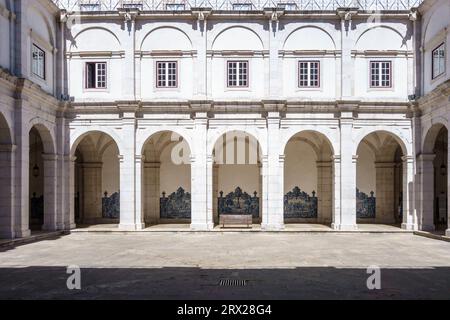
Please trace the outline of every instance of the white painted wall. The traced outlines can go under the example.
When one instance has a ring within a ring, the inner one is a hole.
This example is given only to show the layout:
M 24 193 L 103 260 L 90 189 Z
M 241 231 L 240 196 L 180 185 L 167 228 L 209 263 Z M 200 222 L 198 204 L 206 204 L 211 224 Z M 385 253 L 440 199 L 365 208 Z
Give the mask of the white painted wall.
M 363 142 L 362 142 L 358 148 L 358 152 L 356 180 L 356 185 L 360 192 L 363 192 L 370 196 L 370 192 L 373 191 L 376 197 L 376 177 L 375 160 L 375 156 L 370 148 Z
M 116 144 L 110 144 L 105 150 L 102 157 L 103 166 L 102 167 L 102 192 L 108 191 L 108 196 L 110 196 L 114 193 L 119 191 L 120 173 L 119 161 L 118 154 L 118 150 Z
M 424 94 L 428 93 L 431 91 L 450 77 L 450 28 L 450 2 L 446 0 L 436 0 L 434 1 L 428 1 L 428 4 L 432 4 L 432 6 L 424 6 L 425 12 L 423 12 L 422 25 L 422 42 L 421 44 L 423 48 L 423 78 Z M 432 80 L 432 51 L 442 43 L 445 43 L 446 65 L 446 72 L 442 75 Z
M 303 191 L 312 196 L 312 191 L 315 191 L 317 196 L 320 197 L 317 190 L 317 168 L 315 151 L 313 149 L 308 143 L 301 141 L 293 140 L 288 143 L 285 152 L 285 160 L 284 183 L 284 194 L 290 191 L 297 186 Z
M 191 166 L 188 164 L 184 164 L 178 165 L 173 163 L 171 159 L 171 154 L 173 145 L 165 148 L 162 153 L 160 157 L 161 166 L 160 167 L 160 193 L 165 192 L 167 196 L 176 191 L 181 186 L 186 192 L 191 192 Z
M 10 29 L 9 10 L 7 11 L 6 0 L 0 0 L 0 12 L 3 12 L 4 14 L 0 14 L 0 67 L 7 69 L 11 69 L 10 58 L 10 48 L 11 44 L 10 37 Z

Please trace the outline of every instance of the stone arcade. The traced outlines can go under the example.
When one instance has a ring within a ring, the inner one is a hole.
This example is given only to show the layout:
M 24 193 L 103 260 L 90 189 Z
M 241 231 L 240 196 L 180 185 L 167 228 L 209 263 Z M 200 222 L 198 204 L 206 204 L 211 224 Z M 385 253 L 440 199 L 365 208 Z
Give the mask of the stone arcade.
M 250 214 L 263 230 L 281 230 L 289 223 L 329 224 L 334 230 L 356 230 L 361 223 L 393 224 L 408 230 L 436 230 L 449 233 L 448 135 L 450 96 L 450 3 L 446 0 L 371 1 L 366 7 L 351 0 L 317 2 L 226 0 L 205 4 L 188 1 L 100 1 L 0 0 L 0 238 L 28 237 L 34 230 L 70 230 L 78 225 L 117 224 L 121 230 L 141 230 L 150 225 L 174 223 L 189 224 L 192 230 L 212 230 L 223 213 Z

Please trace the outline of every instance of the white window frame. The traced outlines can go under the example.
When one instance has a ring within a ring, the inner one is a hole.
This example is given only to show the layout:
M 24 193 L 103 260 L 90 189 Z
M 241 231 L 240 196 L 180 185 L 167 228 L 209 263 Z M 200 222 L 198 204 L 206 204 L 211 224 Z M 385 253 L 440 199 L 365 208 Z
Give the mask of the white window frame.
M 298 60 L 297 63 L 297 87 L 300 89 L 320 89 L 321 87 L 321 61 L 319 60 Z M 303 81 L 301 78 L 301 64 L 303 64 L 306 63 L 307 65 L 307 80 L 306 78 L 307 84 L 305 85 L 301 85 L 301 81 Z M 312 80 L 312 63 L 317 64 L 317 85 L 311 85 L 314 80 L 313 78 Z
M 179 79 L 178 81 L 179 74 L 178 61 L 176 60 L 157 60 L 155 64 L 155 87 L 158 89 L 177 89 L 179 86 Z M 175 64 L 175 79 L 169 79 L 171 75 L 169 72 L 170 69 L 169 64 L 173 64 L 171 63 Z M 164 73 L 163 74 L 164 78 L 165 79 L 161 80 L 159 78 L 160 65 L 164 65 L 163 69 Z M 160 85 L 160 80 L 164 82 L 164 84 Z M 171 81 L 175 81 L 175 84 L 170 84 Z
M 446 73 L 446 57 L 445 42 L 442 42 L 442 43 L 433 49 L 431 53 L 431 72 L 432 80 L 434 80 Z M 443 54 L 443 57 L 439 58 L 443 60 L 443 68 L 441 71 L 439 67 L 439 70 L 440 72 L 436 74 L 435 73 L 435 67 L 436 61 L 435 63 L 435 58 L 434 53 L 438 50 L 442 50 Z
M 226 87 L 230 89 L 248 89 L 250 86 L 250 64 L 249 60 L 238 59 L 235 59 L 231 60 L 227 60 L 226 63 Z M 232 63 L 236 63 L 236 80 L 235 78 L 236 84 L 234 85 L 230 84 L 231 79 L 230 78 L 230 64 Z M 243 71 L 242 64 L 245 63 L 246 65 L 246 72 L 245 85 L 240 84 L 240 79 L 239 79 L 242 74 L 242 69 Z
M 85 66 L 84 70 L 85 74 L 84 80 L 85 82 L 84 89 L 87 90 L 107 90 L 108 88 L 108 65 L 106 61 L 87 61 L 89 62 L 85 62 Z M 88 87 L 88 83 L 89 83 L 88 79 L 89 75 L 88 70 L 88 65 L 90 64 L 94 64 L 95 66 L 95 72 L 94 87 Z M 99 65 L 104 65 L 104 75 L 100 75 Z M 99 80 L 100 76 L 104 76 L 104 80 Z M 99 82 L 104 82 L 104 86 L 100 85 L 99 87 Z
M 46 52 L 39 46 L 34 43 L 32 43 L 32 48 L 31 53 L 32 57 L 32 74 L 40 79 L 45 81 L 46 79 Z M 40 59 L 36 60 L 35 57 L 34 59 L 35 53 L 42 53 L 43 57 L 44 58 Z
M 392 89 L 393 87 L 393 61 L 391 60 L 369 60 L 369 85 L 370 89 Z M 389 85 L 382 85 L 382 81 L 383 81 L 382 77 L 383 63 L 388 63 L 389 65 Z M 377 63 L 379 72 L 378 73 L 378 79 L 376 80 L 377 84 L 375 85 L 374 85 L 372 80 L 373 74 L 373 70 L 372 65 Z

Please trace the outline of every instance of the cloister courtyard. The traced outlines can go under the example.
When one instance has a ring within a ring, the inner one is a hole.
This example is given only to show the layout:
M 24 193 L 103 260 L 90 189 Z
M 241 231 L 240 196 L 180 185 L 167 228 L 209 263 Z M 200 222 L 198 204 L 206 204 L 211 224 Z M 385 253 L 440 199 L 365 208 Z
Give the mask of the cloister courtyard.
M 350 233 L 320 232 L 218 232 L 177 232 L 160 230 L 153 232 L 127 233 L 101 232 L 75 232 L 25 244 L 0 246 L 0 299 L 113 299 L 117 298 L 170 299 L 376 299 L 450 299 L 450 242 L 422 237 L 409 232 L 356 232 Z M 81 273 L 81 290 L 68 290 L 66 283 L 70 275 L 66 272 L 69 266 L 79 266 Z M 367 267 L 380 267 L 381 290 L 368 290 L 366 283 L 368 278 Z

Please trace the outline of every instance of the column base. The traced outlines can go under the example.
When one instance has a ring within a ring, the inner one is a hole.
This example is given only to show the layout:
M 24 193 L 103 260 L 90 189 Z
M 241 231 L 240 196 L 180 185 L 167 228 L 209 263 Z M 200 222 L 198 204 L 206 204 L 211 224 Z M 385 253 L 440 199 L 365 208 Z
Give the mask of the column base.
M 285 229 L 285 227 L 284 223 L 281 223 L 277 224 L 261 224 L 261 229 L 267 231 L 280 231 Z
M 342 231 L 354 231 L 358 230 L 358 228 L 357 224 L 352 225 L 336 224 L 332 223 L 331 226 L 331 227 L 333 230 Z
M 190 227 L 192 231 L 209 231 L 214 229 L 214 224 L 212 223 L 191 223 Z
M 448 237 L 450 237 L 450 227 L 448 230 L 447 228 L 445 235 Z
M 145 229 L 145 224 L 141 223 L 137 224 L 119 224 L 119 230 L 122 231 L 137 231 Z
M 56 231 L 58 230 L 57 226 L 56 226 L 52 224 L 47 224 L 42 225 L 42 231 L 47 231 L 51 232 Z
M 425 231 L 435 231 L 435 226 L 433 225 L 427 225 L 423 224 L 425 225 L 420 225 L 418 226 L 418 230 Z M 403 225 L 402 223 L 402 227 L 403 229 Z
M 22 229 L 24 230 L 19 230 L 15 232 L 14 238 L 23 238 L 30 237 L 31 235 L 31 230 L 29 229 Z
M 408 230 L 418 230 L 417 225 L 410 223 L 402 223 L 401 225 L 401 229 Z
M 64 230 L 71 230 L 77 228 L 77 227 L 76 223 L 68 223 L 70 224 L 65 224 L 64 227 L 63 231 Z

